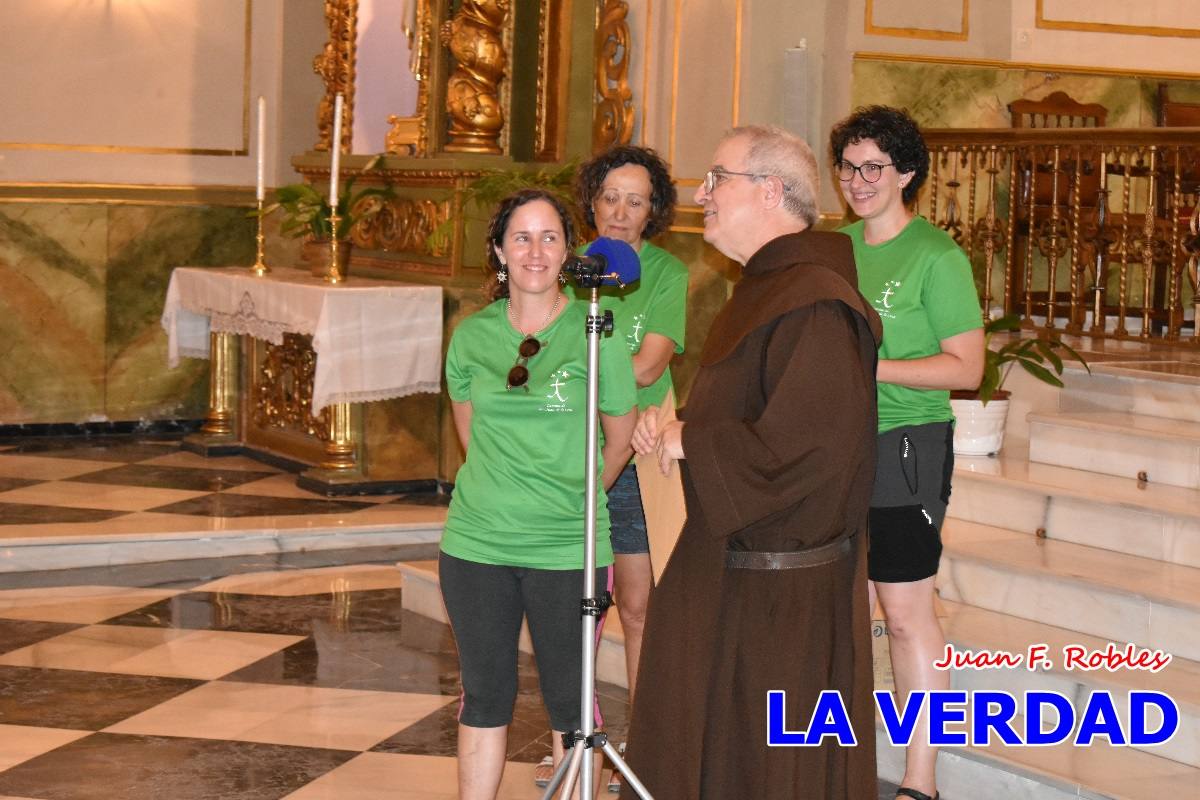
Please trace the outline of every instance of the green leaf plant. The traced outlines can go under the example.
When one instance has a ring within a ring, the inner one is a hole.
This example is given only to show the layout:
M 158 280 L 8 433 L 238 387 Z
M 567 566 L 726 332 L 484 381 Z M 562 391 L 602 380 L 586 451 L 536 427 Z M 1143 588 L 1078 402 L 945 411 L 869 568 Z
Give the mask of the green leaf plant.
M 990 346 L 993 335 L 1002 332 L 1015 332 L 1020 330 L 1020 319 L 1016 314 L 990 320 L 984 324 L 985 340 L 985 362 L 982 380 L 978 389 L 973 392 L 956 392 L 953 396 L 968 399 L 980 399 L 985 406 L 991 399 L 1003 399 L 1009 395 L 1002 387 L 1013 367 L 1018 365 L 1028 373 L 1042 382 L 1061 388 L 1065 385 L 1061 379 L 1064 367 L 1063 356 L 1076 360 L 1090 373 L 1090 367 L 1079 353 L 1058 339 L 1038 338 L 1017 338 L 994 350 Z
M 280 227 L 280 234 L 295 238 L 307 236 L 313 240 L 330 240 L 332 209 L 328 200 L 328 192 L 319 191 L 310 184 L 298 183 L 278 187 L 275 192 L 275 201 L 264 206 L 261 213 L 263 217 L 281 209 L 285 217 Z M 339 214 L 337 233 L 339 240 L 347 239 L 353 226 L 359 221 L 373 217 L 383 209 L 385 200 L 396 196 L 391 185 L 354 190 L 356 178 L 351 176 L 340 193 L 338 202 Z M 377 156 L 363 167 L 363 171 L 370 171 L 382 158 Z M 250 211 L 250 216 L 258 216 L 260 211 Z M 372 198 L 372 202 L 362 203 L 366 198 Z
M 520 169 L 507 169 L 487 170 L 462 189 L 462 208 L 474 211 L 480 221 L 486 221 L 501 200 L 517 191 L 528 188 L 543 189 L 557 197 L 575 217 L 576 231 L 582 231 L 582 221 L 579 217 L 573 192 L 573 182 L 579 165 L 575 159 L 559 167 L 551 167 L 531 171 Z M 435 249 L 446 249 L 454 227 L 454 221 L 451 217 L 433 229 L 429 236 L 430 246 Z

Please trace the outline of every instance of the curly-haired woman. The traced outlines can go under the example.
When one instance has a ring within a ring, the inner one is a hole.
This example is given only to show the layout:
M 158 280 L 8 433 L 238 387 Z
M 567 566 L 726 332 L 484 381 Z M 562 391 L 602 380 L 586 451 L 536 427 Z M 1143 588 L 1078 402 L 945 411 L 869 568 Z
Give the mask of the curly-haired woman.
M 910 691 L 948 688 L 948 674 L 931 666 L 944 650 L 944 637 L 934 609 L 934 582 L 942 549 L 940 533 L 950 495 L 953 420 L 948 391 L 978 387 L 985 355 L 981 313 L 970 266 L 965 254 L 946 233 L 918 215 L 910 208 L 928 172 L 929 153 L 917 124 L 904 112 L 886 106 L 862 107 L 832 129 L 831 150 L 843 197 L 859 220 L 843 229 L 852 239 L 860 290 L 880 315 L 884 330 L 877 371 L 879 434 L 875 485 L 870 507 L 868 568 L 872 608 L 877 597 L 887 618 L 892 666 L 901 703 Z M 925 718 L 906 753 L 906 770 L 896 797 L 936 800 L 936 749 L 929 745 Z

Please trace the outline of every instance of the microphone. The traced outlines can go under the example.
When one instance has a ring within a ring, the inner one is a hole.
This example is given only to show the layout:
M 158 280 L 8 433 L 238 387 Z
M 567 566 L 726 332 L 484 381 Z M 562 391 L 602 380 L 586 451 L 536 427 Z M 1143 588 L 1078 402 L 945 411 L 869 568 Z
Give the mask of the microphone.
M 589 245 L 585 255 L 570 255 L 564 266 L 564 270 L 575 276 L 577 283 L 584 288 L 600 285 L 613 285 L 622 287 L 640 279 L 640 260 L 636 252 L 628 243 L 621 240 L 601 236 Z

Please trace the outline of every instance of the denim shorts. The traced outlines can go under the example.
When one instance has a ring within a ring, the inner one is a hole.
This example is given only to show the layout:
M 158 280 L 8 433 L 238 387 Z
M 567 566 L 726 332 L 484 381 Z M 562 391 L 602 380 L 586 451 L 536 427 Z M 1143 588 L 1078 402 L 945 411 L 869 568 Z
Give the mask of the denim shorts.
M 649 553 L 646 522 L 643 510 L 636 468 L 631 461 L 624 469 L 614 484 L 607 492 L 608 506 L 611 523 L 611 538 L 613 553 L 620 555 Z

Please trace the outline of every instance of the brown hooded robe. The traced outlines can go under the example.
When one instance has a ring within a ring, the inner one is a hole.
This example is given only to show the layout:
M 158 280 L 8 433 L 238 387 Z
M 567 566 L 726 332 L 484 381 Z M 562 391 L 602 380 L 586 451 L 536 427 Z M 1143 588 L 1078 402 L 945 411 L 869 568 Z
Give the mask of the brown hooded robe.
M 677 546 L 650 600 L 629 742 L 629 762 L 656 800 L 791 800 L 861 800 L 877 796 L 870 636 L 866 582 L 866 521 L 875 463 L 876 417 L 875 364 L 881 328 L 877 315 L 859 293 L 850 240 L 842 234 L 806 231 L 773 239 L 749 260 L 729 302 L 715 320 L 701 356 L 701 365 L 684 414 L 682 474 L 688 518 Z M 857 747 L 841 747 L 830 739 L 811 747 L 767 747 L 767 691 L 786 690 L 786 730 L 806 730 L 820 690 L 839 690 L 857 737 Z M 729 569 L 725 550 L 796 551 L 828 544 L 853 536 L 851 554 L 824 565 L 786 570 Z M 635 800 L 626 785 L 620 797 Z

